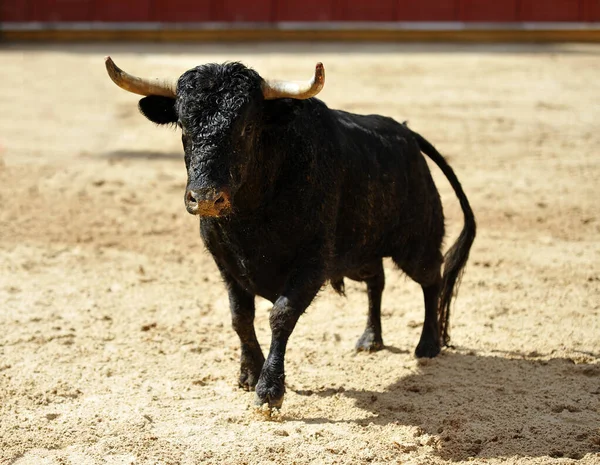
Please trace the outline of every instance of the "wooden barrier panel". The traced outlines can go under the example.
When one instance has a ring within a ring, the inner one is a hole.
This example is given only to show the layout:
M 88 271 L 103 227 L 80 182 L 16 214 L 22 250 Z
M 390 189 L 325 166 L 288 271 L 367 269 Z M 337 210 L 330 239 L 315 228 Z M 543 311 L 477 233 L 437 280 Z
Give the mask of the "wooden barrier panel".
M 518 12 L 518 8 L 517 0 L 461 0 L 459 12 L 459 20 L 464 21 L 497 22 L 512 22 L 517 21 Z
M 211 20 L 211 3 L 207 0 L 151 0 L 151 9 L 150 17 L 152 21 L 169 22 L 202 22 Z M 103 0 L 96 0 L 101 3 Z
M 218 0 L 213 3 L 213 7 L 211 19 L 214 21 L 235 22 L 271 22 L 275 19 L 274 10 L 274 0 L 254 0 L 250 1 L 246 0 Z
M 281 21 L 304 22 L 335 21 L 402 21 L 507 22 L 553 22 L 557 21 L 574 22 L 600 22 L 600 0 L 251 0 L 19 0 L 0 0 L 0 22 L 87 22 L 91 21 L 112 22 L 220 22 L 277 22 Z
M 600 0 L 583 0 L 583 16 L 586 21 L 591 21 L 600 22 Z
M 459 8 L 459 0 L 422 0 L 418 1 L 408 0 L 399 0 L 397 4 L 397 12 L 396 19 L 400 21 L 454 21 L 458 20 Z
M 340 0 L 334 11 L 333 19 L 337 21 L 393 21 L 396 16 L 396 0 L 373 0 L 367 1 L 345 0 Z
M 93 21 L 120 22 L 143 22 L 151 20 L 151 14 L 152 0 L 130 0 L 126 1 L 120 0 L 96 0 L 94 4 L 93 17 Z
M 92 21 L 94 8 L 94 0 L 32 0 L 31 4 L 29 21 L 58 22 L 83 21 Z M 13 0 L 4 0 L 8 2 Z
M 334 13 L 333 2 L 324 0 L 313 0 L 291 1 L 280 0 L 276 2 L 275 13 L 275 19 L 278 21 L 329 21 L 333 19 Z
M 29 20 L 30 16 L 29 9 L 29 4 L 28 0 L 4 0 L 0 2 L 0 21 L 13 22 L 25 21 Z
M 569 21 L 574 22 L 584 20 L 583 15 L 583 2 L 580 0 L 521 0 L 518 20 L 523 21 Z

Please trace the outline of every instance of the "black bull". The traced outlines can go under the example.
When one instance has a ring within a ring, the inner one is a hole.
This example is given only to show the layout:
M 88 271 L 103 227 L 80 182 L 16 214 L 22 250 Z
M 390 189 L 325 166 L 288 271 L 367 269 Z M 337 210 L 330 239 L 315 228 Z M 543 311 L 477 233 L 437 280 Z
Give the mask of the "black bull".
M 450 305 L 475 236 L 475 219 L 464 192 L 451 167 L 429 142 L 406 126 L 386 117 L 375 115 L 364 116 L 330 109 L 316 98 L 278 98 L 264 90 L 265 82 L 256 72 L 238 63 L 201 65 L 180 76 L 176 91 L 159 94 L 146 90 L 139 106 L 142 113 L 157 124 L 178 124 L 182 129 L 188 180 L 185 200 L 189 212 L 200 215 L 201 237 L 216 262 L 228 290 L 233 326 L 241 341 L 240 387 L 256 390 L 258 403 L 280 408 L 284 395 L 284 357 L 288 340 L 298 320 L 327 281 L 342 294 L 344 277 L 367 283 L 369 306 L 366 330 L 357 342 L 357 350 L 377 350 L 383 347 L 380 317 L 381 298 L 385 283 L 382 259 L 388 256 L 407 275 L 422 286 L 425 308 L 424 325 L 415 353 L 417 357 L 434 357 L 447 342 Z M 444 257 L 441 252 L 445 228 L 441 201 L 422 152 L 433 160 L 449 180 L 462 206 L 465 223 L 457 241 Z M 254 333 L 255 295 L 271 300 L 270 323 L 273 336 L 266 361 Z

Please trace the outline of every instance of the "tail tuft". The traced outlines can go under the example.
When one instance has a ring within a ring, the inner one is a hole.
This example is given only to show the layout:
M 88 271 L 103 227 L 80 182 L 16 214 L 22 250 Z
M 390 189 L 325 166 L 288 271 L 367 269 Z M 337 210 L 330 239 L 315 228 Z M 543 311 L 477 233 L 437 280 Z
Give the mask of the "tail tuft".
M 456 296 L 469 254 L 476 235 L 476 225 L 475 218 L 467 198 L 454 172 L 440 153 L 423 137 L 413 131 L 413 134 L 417 141 L 421 151 L 434 161 L 446 177 L 457 195 L 464 217 L 464 226 L 457 240 L 448 251 L 444 258 L 444 269 L 442 277 L 442 286 L 439 299 L 438 316 L 441 346 L 448 346 L 450 341 L 449 330 L 450 309 L 452 300 Z
M 451 302 L 457 294 L 467 260 L 469 255 L 470 249 L 475 237 L 476 226 L 474 219 L 472 223 L 465 222 L 465 226 L 458 239 L 446 254 L 444 260 L 444 270 L 442 278 L 442 286 L 440 294 L 438 316 L 441 344 L 443 346 L 448 346 L 450 341 L 449 330 L 449 323 Z

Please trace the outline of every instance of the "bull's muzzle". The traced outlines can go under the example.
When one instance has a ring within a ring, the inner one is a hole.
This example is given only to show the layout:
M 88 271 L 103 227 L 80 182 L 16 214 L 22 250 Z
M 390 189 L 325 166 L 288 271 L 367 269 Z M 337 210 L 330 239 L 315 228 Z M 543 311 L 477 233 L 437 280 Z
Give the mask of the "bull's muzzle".
M 197 189 L 187 189 L 185 196 L 185 203 L 187 211 L 191 214 L 195 215 L 211 217 L 219 217 L 228 214 L 231 210 L 230 196 L 227 190 L 210 188 L 201 188 Z

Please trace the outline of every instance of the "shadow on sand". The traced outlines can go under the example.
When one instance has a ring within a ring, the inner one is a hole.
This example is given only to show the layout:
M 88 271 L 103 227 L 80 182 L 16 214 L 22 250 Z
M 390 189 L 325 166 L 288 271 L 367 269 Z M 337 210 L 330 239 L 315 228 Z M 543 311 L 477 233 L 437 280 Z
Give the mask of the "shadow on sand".
M 384 426 L 390 424 L 410 425 L 418 427 L 422 438 L 415 439 L 433 447 L 440 457 L 447 460 L 464 460 L 470 457 L 488 458 L 517 456 L 524 457 L 552 456 L 578 459 L 589 453 L 600 453 L 600 363 L 575 363 L 572 359 L 531 360 L 446 352 L 436 359 L 423 362 L 418 374 L 403 377 L 382 391 L 345 390 L 339 395 L 352 398 L 358 407 L 371 412 L 374 416 L 357 422 L 363 425 L 374 424 Z M 321 392 L 297 394 L 328 397 L 340 391 L 326 388 Z M 329 422 L 326 418 L 312 418 L 305 421 L 313 423 Z

